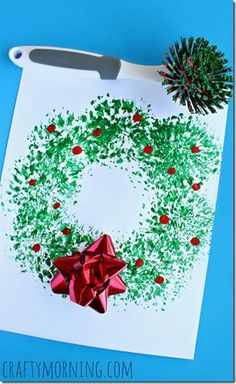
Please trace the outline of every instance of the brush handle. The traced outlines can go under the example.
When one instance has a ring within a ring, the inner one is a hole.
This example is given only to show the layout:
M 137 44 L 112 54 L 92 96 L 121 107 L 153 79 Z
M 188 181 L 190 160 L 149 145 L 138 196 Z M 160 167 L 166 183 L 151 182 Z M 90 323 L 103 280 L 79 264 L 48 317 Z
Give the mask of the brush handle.
M 158 73 L 162 66 L 141 65 L 117 59 L 110 56 L 101 55 L 82 51 L 51 47 L 20 46 L 12 48 L 9 52 L 9 57 L 13 63 L 23 68 L 29 66 L 54 67 L 60 70 L 79 70 L 76 74 L 80 77 L 89 77 L 113 80 L 118 79 L 136 79 L 156 82 L 160 82 L 161 78 Z
M 10 50 L 9 55 L 10 59 L 18 66 L 23 67 L 32 63 L 71 69 L 90 71 L 98 72 L 101 79 L 117 79 L 121 64 L 120 60 L 109 56 L 92 54 L 87 52 L 47 47 L 37 47 L 23 46 L 21 47 L 15 47 Z

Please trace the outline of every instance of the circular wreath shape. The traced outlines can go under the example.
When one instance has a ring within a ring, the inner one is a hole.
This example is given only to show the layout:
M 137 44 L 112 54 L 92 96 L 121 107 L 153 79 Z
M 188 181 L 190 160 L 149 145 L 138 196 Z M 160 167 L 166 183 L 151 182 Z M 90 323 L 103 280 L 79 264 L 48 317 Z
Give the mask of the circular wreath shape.
M 20 264 L 22 272 L 30 271 L 37 275 L 43 282 L 48 283 L 57 272 L 52 261 L 58 257 L 74 254 L 81 245 L 87 246 L 102 234 L 95 228 L 85 229 L 78 219 L 67 214 L 68 202 L 76 204 L 82 186 L 81 177 L 88 167 L 94 164 L 104 166 L 125 168 L 125 164 L 136 164 L 130 175 L 131 181 L 145 183 L 144 193 L 152 195 L 149 211 L 143 210 L 140 215 L 139 229 L 134 231 L 125 239 L 117 237 L 114 242 L 118 257 L 127 262 L 127 267 L 121 275 L 127 287 L 127 292 L 119 296 L 119 300 L 134 302 L 145 307 L 153 304 L 163 308 L 167 300 L 176 297 L 189 280 L 193 268 L 197 260 L 201 259 L 204 249 L 208 245 L 213 216 L 213 211 L 200 189 L 212 174 L 218 172 L 219 164 L 219 149 L 212 136 L 207 133 L 206 127 L 191 117 L 187 118 L 182 115 L 160 120 L 152 113 L 150 105 L 138 105 L 132 100 L 113 98 L 108 94 L 91 101 L 91 106 L 81 114 L 76 115 L 67 111 L 58 115 L 47 115 L 46 122 L 35 126 L 29 138 L 29 145 L 27 157 L 17 160 L 9 187 L 10 202 L 14 213 L 13 231 L 11 239 L 15 253 L 15 258 Z M 192 151 L 194 146 L 199 151 Z

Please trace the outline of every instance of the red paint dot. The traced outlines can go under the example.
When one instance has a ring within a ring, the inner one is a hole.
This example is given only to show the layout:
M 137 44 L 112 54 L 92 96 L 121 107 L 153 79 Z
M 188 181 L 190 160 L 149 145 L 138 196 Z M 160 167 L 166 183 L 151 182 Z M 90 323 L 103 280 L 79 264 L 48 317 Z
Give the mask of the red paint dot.
M 196 246 L 200 244 L 200 240 L 196 237 L 195 237 L 191 239 L 191 244 L 194 246 Z
M 159 222 L 162 224 L 168 224 L 169 222 L 169 217 L 166 215 L 161 215 L 159 219 Z
M 200 184 L 196 183 L 195 182 L 192 186 L 192 188 L 195 192 L 196 191 L 200 190 Z
M 166 73 L 162 71 L 160 72 L 161 76 L 166 77 L 167 75 L 167 73 Z
M 30 179 L 29 181 L 29 185 L 32 186 L 33 186 L 37 183 L 36 182 L 34 179 Z
M 53 205 L 53 208 L 56 209 L 60 208 L 60 203 L 59 202 L 55 202 Z
M 149 154 L 150 154 L 154 151 L 153 150 L 152 146 L 148 145 L 147 144 L 144 148 L 144 153 Z
M 144 261 L 140 258 L 136 260 L 135 265 L 138 267 L 142 267 L 144 265 Z
M 162 284 L 164 281 L 165 280 L 163 276 L 157 276 L 154 280 L 156 284 Z
M 74 155 L 78 155 L 82 153 L 82 148 L 79 146 L 75 146 L 74 148 L 73 146 L 72 152 Z
M 56 126 L 52 124 L 48 126 L 47 129 L 49 133 L 51 133 L 55 132 L 56 128 Z
M 34 244 L 32 248 L 35 253 L 39 252 L 41 248 L 40 244 Z
M 96 137 L 100 136 L 102 134 L 102 130 L 99 128 L 98 128 L 93 131 L 93 135 Z
M 71 234 L 71 229 L 70 228 L 66 228 L 62 230 L 62 232 L 64 235 L 68 235 Z
M 170 167 L 168 170 L 168 174 L 173 175 L 176 173 L 176 169 L 174 167 Z
M 194 153 L 199 153 L 200 151 L 199 147 L 197 146 L 192 146 L 191 150 L 193 154 Z
M 136 122 L 140 122 L 142 119 L 142 115 L 141 115 L 137 113 L 138 114 L 134 114 L 133 116 L 133 120 L 136 124 Z

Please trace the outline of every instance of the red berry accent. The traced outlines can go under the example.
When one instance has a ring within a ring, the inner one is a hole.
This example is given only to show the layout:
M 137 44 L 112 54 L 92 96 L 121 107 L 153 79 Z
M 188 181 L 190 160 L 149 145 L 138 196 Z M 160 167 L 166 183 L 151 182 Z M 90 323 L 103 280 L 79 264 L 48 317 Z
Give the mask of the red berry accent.
M 102 130 L 99 128 L 98 128 L 93 131 L 93 135 L 96 137 L 100 136 L 102 134 Z
M 55 132 L 56 128 L 56 126 L 52 124 L 48 126 L 47 129 L 49 133 L 51 133 Z
M 41 248 L 40 244 L 34 244 L 32 248 L 35 253 L 39 252 Z
M 140 258 L 136 260 L 135 265 L 138 267 L 142 267 L 144 265 L 144 261 Z
M 142 115 L 138 114 L 134 114 L 133 117 L 133 121 L 136 122 L 140 122 L 142 119 Z
M 192 186 L 192 188 L 195 192 L 196 191 L 200 190 L 200 184 L 196 183 L 195 182 Z
M 191 244 L 194 246 L 196 246 L 200 244 L 200 240 L 196 237 L 195 237 L 191 239 Z
M 168 224 L 169 222 L 169 217 L 166 215 L 161 215 L 159 219 L 159 222 L 162 224 Z
M 29 181 L 29 185 L 32 186 L 33 186 L 37 183 L 36 182 L 34 179 L 30 179 Z
M 199 153 L 200 151 L 199 147 L 197 146 L 192 146 L 191 150 L 193 154 L 194 153 Z
M 163 276 L 157 276 L 154 280 L 156 284 L 162 284 L 164 281 L 165 280 Z
M 148 145 L 147 144 L 144 148 L 144 153 L 149 154 L 150 154 L 154 151 L 153 150 L 152 146 Z
M 168 174 L 173 175 L 176 173 L 176 169 L 174 167 L 170 167 L 168 170 Z
M 82 148 L 79 146 L 75 146 L 74 148 L 73 146 L 72 152 L 74 155 L 78 155 L 82 153 Z
M 68 235 L 71 234 L 71 229 L 70 228 L 66 228 L 62 230 L 62 232 L 64 235 Z
M 60 208 L 60 203 L 59 202 L 55 202 L 53 205 L 53 208 L 56 209 Z

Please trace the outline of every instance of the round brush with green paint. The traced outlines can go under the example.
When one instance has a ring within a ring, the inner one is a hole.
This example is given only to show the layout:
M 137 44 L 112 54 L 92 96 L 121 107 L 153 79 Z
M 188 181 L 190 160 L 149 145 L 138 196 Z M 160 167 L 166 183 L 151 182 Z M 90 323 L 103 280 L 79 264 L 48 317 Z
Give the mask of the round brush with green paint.
M 164 69 L 159 72 L 163 79 L 163 86 L 167 88 L 167 93 L 172 95 L 173 100 L 178 102 L 182 105 L 187 107 L 191 113 L 203 114 L 214 113 L 228 103 L 232 92 L 232 82 L 231 69 L 228 65 L 228 61 L 215 45 L 211 45 L 207 39 L 191 37 L 189 38 L 181 38 L 181 41 L 174 44 L 165 55 L 166 60 L 163 63 Z

